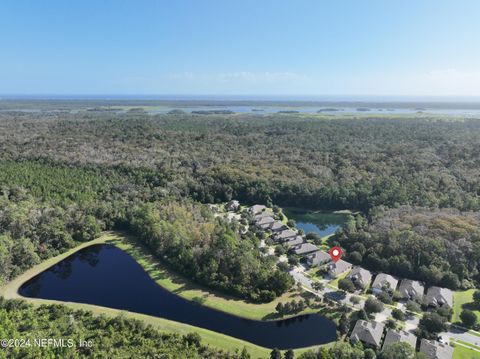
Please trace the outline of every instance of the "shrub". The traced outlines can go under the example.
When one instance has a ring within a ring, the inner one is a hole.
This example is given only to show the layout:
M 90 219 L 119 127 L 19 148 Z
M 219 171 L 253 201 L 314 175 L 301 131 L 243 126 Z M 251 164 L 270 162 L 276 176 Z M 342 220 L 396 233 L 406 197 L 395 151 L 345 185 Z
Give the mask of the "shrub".
M 383 303 L 376 299 L 372 297 L 369 297 L 366 301 L 364 307 L 366 312 L 370 314 L 371 313 L 377 313 L 383 311 L 384 307 Z
M 405 316 L 404 312 L 399 309 L 393 309 L 392 312 L 393 319 L 394 318 L 398 320 L 403 321 L 405 320 Z
M 468 309 L 463 309 L 460 315 L 460 318 L 464 326 L 468 327 L 469 328 L 473 327 L 476 324 L 477 320 L 476 314 L 472 311 Z
M 349 279 L 348 278 L 344 278 L 339 280 L 338 285 L 339 289 L 340 289 L 347 292 L 354 292 L 355 290 L 355 286 L 353 282 Z

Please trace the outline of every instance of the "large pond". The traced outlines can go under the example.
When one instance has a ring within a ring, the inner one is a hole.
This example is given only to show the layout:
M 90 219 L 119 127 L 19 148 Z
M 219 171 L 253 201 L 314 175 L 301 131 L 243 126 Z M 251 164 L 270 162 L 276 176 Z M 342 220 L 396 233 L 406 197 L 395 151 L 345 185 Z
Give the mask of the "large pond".
M 328 236 L 334 233 L 338 229 L 342 227 L 346 221 L 349 215 L 345 213 L 315 211 L 311 211 L 295 208 L 285 208 L 284 211 L 285 215 L 290 219 L 295 220 L 297 229 L 303 229 L 305 233 L 313 232 L 318 234 L 322 237 Z
M 130 311 L 164 318 L 208 329 L 251 342 L 264 347 L 281 349 L 305 347 L 330 342 L 336 340 L 336 328 L 333 322 L 318 314 L 300 316 L 292 319 L 275 321 L 257 321 L 244 319 L 218 311 L 184 299 L 165 290 L 154 282 L 138 263 L 127 253 L 111 245 L 95 245 L 81 250 L 28 281 L 18 291 L 22 296 L 92 304 Z

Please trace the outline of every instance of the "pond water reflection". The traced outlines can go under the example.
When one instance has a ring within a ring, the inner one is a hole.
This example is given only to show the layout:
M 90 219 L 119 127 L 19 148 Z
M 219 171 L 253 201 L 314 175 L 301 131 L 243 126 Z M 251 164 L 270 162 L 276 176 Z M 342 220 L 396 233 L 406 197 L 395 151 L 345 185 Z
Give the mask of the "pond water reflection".
M 336 340 L 336 328 L 333 322 L 318 314 L 306 315 L 286 320 L 270 321 L 257 321 L 244 319 L 218 311 L 184 299 L 158 286 L 130 255 L 112 245 L 94 245 L 81 250 L 33 278 L 22 286 L 19 291 L 22 296 L 92 304 L 130 311 L 164 318 L 208 329 L 251 342 L 264 347 L 284 349 L 310 346 L 330 342 Z

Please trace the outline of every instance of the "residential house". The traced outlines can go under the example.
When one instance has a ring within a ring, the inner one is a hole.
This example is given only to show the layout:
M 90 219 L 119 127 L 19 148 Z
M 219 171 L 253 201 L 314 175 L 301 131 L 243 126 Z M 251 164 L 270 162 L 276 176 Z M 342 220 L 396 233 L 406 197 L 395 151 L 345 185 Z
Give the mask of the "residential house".
M 275 221 L 273 217 L 269 216 L 264 216 L 255 220 L 257 226 L 265 230 L 269 229 L 271 226 Z
M 308 256 L 307 258 L 307 262 L 310 267 L 323 265 L 331 261 L 331 258 L 329 254 L 323 251 L 316 251 Z
M 306 242 L 304 243 L 303 243 L 294 247 L 293 252 L 298 255 L 303 255 L 315 252 L 316 251 L 318 251 L 318 247 L 310 243 Z
M 367 345 L 377 348 L 380 347 L 381 341 L 383 334 L 384 329 L 384 325 L 380 323 L 374 321 L 368 322 L 364 320 L 358 320 L 351 334 L 350 339 L 355 342 L 360 341 Z
M 230 200 L 226 205 L 226 207 L 227 211 L 231 211 L 233 212 L 237 211 L 240 207 L 240 204 L 238 200 Z
M 398 282 L 399 281 L 392 276 L 384 273 L 379 273 L 375 278 L 372 285 L 372 291 L 374 294 L 378 294 L 384 291 L 385 290 L 392 292 L 396 289 Z
M 453 353 L 454 349 L 450 346 L 448 344 L 444 344 L 437 341 L 422 339 L 420 347 L 420 352 L 424 354 L 428 359 L 450 359 L 453 357 Z
M 384 341 L 383 345 L 383 349 L 384 349 L 390 344 L 397 342 L 405 342 L 409 344 L 410 344 L 415 350 L 416 346 L 417 337 L 413 334 L 407 331 L 402 330 L 400 331 L 396 331 L 391 329 L 387 331 Z
M 276 221 L 271 225 L 270 229 L 272 232 L 277 233 L 282 231 L 288 228 L 280 221 Z
M 301 236 L 297 236 L 294 238 L 290 239 L 283 243 L 286 245 L 290 247 L 297 246 L 303 243 L 304 242 L 304 238 Z
M 347 277 L 349 279 L 354 283 L 357 288 L 365 289 L 370 283 L 371 282 L 372 276 L 371 272 L 367 270 L 360 267 L 355 267 L 349 274 Z
M 331 278 L 335 278 L 340 275 L 346 272 L 352 268 L 352 264 L 341 259 L 336 262 L 332 262 L 327 265 L 327 268 L 328 274 Z
M 453 294 L 451 290 L 444 288 L 433 286 L 428 289 L 426 296 L 426 301 L 427 305 L 434 307 L 446 307 L 453 308 Z
M 269 211 L 264 211 L 259 213 L 254 216 L 254 221 L 257 221 L 264 217 L 268 217 L 266 216 L 272 217 L 273 214 Z
M 248 210 L 250 214 L 255 215 L 260 214 L 258 213 L 264 212 L 267 208 L 267 207 L 263 205 L 259 205 L 258 204 L 251 206 Z
M 289 229 L 285 229 L 275 234 L 275 239 L 281 242 L 284 242 L 292 238 L 294 238 L 298 235 L 296 231 L 293 231 Z
M 399 291 L 402 297 L 403 298 L 407 300 L 414 300 L 418 302 L 422 302 L 424 293 L 424 287 L 420 282 L 408 279 L 403 279 L 405 280 L 402 280 L 399 287 Z

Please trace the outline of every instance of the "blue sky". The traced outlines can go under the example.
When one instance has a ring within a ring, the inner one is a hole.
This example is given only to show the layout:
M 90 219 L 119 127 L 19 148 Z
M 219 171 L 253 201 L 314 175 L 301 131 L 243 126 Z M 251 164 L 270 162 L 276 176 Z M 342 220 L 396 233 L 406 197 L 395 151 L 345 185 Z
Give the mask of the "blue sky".
M 456 96 L 480 96 L 480 1 L 405 0 L 399 1 L 375 0 L 271 0 L 163 0 L 99 0 L 53 1 L 1 0 L 0 5 L 0 94 L 99 94 L 248 95 L 319 96 L 331 95 Z

